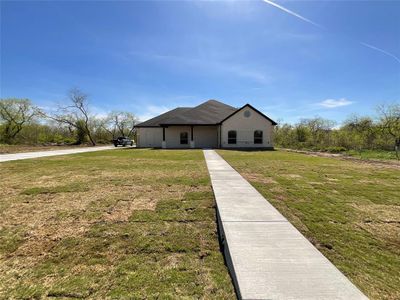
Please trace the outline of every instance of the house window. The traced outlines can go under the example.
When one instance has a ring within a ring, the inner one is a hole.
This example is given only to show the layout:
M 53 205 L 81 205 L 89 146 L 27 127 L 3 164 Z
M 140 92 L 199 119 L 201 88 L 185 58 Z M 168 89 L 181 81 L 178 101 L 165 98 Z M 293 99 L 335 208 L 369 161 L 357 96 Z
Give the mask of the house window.
M 255 130 L 254 133 L 254 144 L 262 144 L 263 142 L 263 131 L 259 130 Z
M 232 130 L 228 131 L 228 144 L 236 144 L 237 132 L 235 130 Z
M 188 144 L 188 132 L 181 132 L 180 135 L 180 144 Z

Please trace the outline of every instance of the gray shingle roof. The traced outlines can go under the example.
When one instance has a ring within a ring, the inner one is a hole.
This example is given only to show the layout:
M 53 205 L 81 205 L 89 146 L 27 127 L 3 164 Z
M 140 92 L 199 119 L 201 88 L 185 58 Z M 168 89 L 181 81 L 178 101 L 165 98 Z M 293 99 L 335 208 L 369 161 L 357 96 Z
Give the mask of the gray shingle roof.
M 243 107 L 239 109 L 215 100 L 209 100 L 193 108 L 187 107 L 179 107 L 144 122 L 137 124 L 136 127 L 156 127 L 172 125 L 214 125 L 219 124 L 245 107 L 250 107 L 272 123 L 274 125 L 278 124 L 249 104 L 244 105 Z
M 159 127 L 161 123 L 162 123 L 169 119 L 170 118 L 174 117 L 188 110 L 193 109 L 189 107 L 179 107 L 167 112 L 148 120 L 135 125 L 137 127 Z
M 238 109 L 215 100 L 209 100 L 193 108 L 181 107 L 175 109 L 170 111 L 151 119 L 141 123 L 137 124 L 136 127 L 157 127 L 163 125 L 214 125 L 219 123 Z

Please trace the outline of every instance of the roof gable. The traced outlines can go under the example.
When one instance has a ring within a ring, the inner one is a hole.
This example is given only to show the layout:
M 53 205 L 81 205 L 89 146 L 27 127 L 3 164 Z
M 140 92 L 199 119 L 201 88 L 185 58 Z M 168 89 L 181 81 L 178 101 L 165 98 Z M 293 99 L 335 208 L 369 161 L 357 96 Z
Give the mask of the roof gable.
M 221 121 L 221 123 L 222 123 L 237 113 L 243 109 L 243 108 L 248 107 L 252 109 L 266 119 L 272 123 L 272 125 L 277 125 L 277 123 L 261 112 L 255 108 L 251 105 L 249 104 L 245 104 L 245 105 L 238 109 L 234 112 Z

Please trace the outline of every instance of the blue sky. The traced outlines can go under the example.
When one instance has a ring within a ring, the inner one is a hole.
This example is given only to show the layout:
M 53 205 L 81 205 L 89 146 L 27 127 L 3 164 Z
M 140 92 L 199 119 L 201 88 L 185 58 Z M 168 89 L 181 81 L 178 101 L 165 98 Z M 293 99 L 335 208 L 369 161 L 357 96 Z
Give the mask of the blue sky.
M 75 86 L 88 93 L 95 113 L 103 114 L 111 110 L 127 110 L 135 113 L 143 120 L 177 106 L 193 106 L 207 99 L 217 99 L 237 107 L 249 102 L 274 119 L 295 122 L 302 118 L 320 116 L 340 122 L 352 113 L 373 114 L 378 104 L 400 102 L 400 1 L 273 1 L 222 1 L 193 2 L 187 1 L 52 1 L 1 1 L 1 97 L 29 98 L 40 106 L 50 109 L 66 99 L 66 92 Z

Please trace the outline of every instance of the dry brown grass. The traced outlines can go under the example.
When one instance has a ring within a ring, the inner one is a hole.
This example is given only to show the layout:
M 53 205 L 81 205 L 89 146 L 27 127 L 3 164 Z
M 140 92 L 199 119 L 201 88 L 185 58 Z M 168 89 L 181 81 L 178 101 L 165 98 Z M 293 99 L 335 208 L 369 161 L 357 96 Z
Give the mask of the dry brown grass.
M 277 182 L 270 177 L 264 176 L 260 174 L 248 173 L 245 172 L 241 174 L 246 180 L 259 182 L 265 184 L 276 184 Z
M 201 151 L 162 151 L 132 149 L 91 153 L 45 159 L 19 161 L 2 164 L 0 171 L 2 196 L 0 200 L 0 254 L 0 295 L 9 298 L 59 297 L 108 298 L 115 296 L 132 298 L 158 295 L 203 296 L 215 296 L 234 297 L 232 286 L 219 249 L 217 238 L 212 193 Z M 141 266 L 140 276 L 148 278 L 144 283 L 139 280 L 125 281 L 125 276 L 136 270 L 131 264 Z M 156 279 L 160 274 L 177 272 L 183 268 L 181 275 Z M 197 288 L 191 287 L 193 283 L 199 284 Z
M 46 256 L 54 244 L 65 238 L 73 236 L 82 236 L 93 224 L 101 222 L 126 222 L 134 210 L 154 210 L 158 201 L 171 197 L 182 200 L 184 194 L 192 190 L 190 187 L 181 188 L 180 186 L 155 186 L 147 185 L 125 186 L 117 189 L 111 184 L 92 184 L 89 190 L 84 192 L 52 193 L 46 193 L 34 195 L 19 195 L 20 202 L 13 202 L 8 197 L 3 200 L 12 202 L 6 211 L 7 217 L 0 220 L 0 228 L 21 224 L 25 225 L 28 230 L 25 235 L 25 241 L 14 254 L 19 257 L 24 256 L 31 260 L 41 259 Z M 59 181 L 52 181 L 49 177 L 44 184 L 39 177 L 38 183 L 43 187 L 56 187 Z M 103 182 L 103 176 L 99 176 L 98 181 Z M 92 215 L 88 217 L 87 212 L 91 210 Z M 69 177 L 69 180 L 76 180 L 76 178 Z M 14 190 L 14 196 L 18 190 Z
M 388 205 L 370 204 L 365 205 L 354 205 L 354 208 L 359 211 L 363 218 L 358 224 L 361 228 L 367 231 L 376 237 L 383 241 L 388 241 L 400 247 L 400 206 L 396 205 Z

